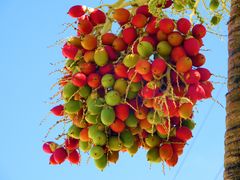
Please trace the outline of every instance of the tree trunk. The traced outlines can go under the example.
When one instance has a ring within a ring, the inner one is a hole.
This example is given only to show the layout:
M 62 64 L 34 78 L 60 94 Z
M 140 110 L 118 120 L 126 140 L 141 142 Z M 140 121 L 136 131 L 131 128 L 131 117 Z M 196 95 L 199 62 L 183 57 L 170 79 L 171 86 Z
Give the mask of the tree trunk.
M 226 96 L 227 103 L 226 106 L 226 114 L 227 112 L 226 121 L 225 146 L 224 167 L 225 167 L 224 176 L 224 180 L 240 180 L 240 0 L 231 0 L 231 9 L 230 20 L 228 26 L 228 33 L 229 37 L 228 46 L 229 57 L 228 62 L 228 92 Z

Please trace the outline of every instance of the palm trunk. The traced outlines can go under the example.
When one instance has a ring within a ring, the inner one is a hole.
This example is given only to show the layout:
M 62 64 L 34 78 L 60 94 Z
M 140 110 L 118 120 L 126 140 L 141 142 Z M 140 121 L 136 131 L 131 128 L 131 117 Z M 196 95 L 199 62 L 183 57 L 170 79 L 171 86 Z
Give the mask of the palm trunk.
M 228 46 L 229 55 L 228 64 L 228 92 L 226 96 L 227 101 L 226 108 L 226 114 L 227 112 L 226 121 L 225 146 L 224 167 L 225 167 L 224 176 L 224 180 L 240 180 L 240 0 L 231 0 L 231 9 L 230 20 L 228 26 L 228 33 L 229 37 Z

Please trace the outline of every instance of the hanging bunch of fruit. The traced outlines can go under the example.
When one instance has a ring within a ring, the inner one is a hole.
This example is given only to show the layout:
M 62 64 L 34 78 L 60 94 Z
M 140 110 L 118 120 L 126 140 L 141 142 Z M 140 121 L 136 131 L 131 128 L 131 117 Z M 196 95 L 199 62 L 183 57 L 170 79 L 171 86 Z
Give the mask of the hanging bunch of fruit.
M 193 118 L 193 108 L 197 102 L 211 97 L 213 86 L 209 79 L 211 75 L 210 71 L 203 67 L 206 60 L 204 55 L 200 51 L 206 31 L 205 27 L 201 24 L 192 24 L 186 17 L 175 20 L 164 16 L 160 18 L 151 15 L 147 4 L 135 7 L 130 10 L 123 8 L 112 8 L 109 15 L 98 9 L 94 9 L 79 5 L 71 7 L 68 14 L 72 17 L 77 19 L 76 35 L 68 39 L 62 49 L 63 56 L 67 59 L 64 67 L 65 73 L 59 82 L 63 104 L 52 108 L 51 112 L 57 116 L 62 116 L 70 120 L 70 126 L 64 142 L 61 146 L 54 142 L 46 142 L 43 146 L 44 151 L 51 154 L 50 159 L 50 164 L 62 164 L 66 159 L 73 164 L 78 164 L 80 160 L 80 152 L 88 152 L 98 168 L 102 171 L 110 163 L 116 163 L 119 157 L 119 152 L 128 153 L 132 156 L 141 148 L 147 151 L 146 155 L 148 162 L 164 162 L 169 166 L 175 166 L 188 140 L 192 138 L 192 130 L 195 125 Z M 109 30 L 109 22 L 119 24 L 119 32 L 114 34 L 115 29 Z M 172 1 L 167 1 L 162 9 L 172 6 Z

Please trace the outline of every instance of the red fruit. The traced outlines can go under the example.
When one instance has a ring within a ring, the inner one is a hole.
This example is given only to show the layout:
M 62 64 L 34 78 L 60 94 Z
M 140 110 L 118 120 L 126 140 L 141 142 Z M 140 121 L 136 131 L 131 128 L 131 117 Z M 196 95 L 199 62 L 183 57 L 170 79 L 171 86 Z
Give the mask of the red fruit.
M 114 70 L 115 73 L 117 77 L 122 78 L 128 78 L 128 72 L 127 74 L 128 69 L 123 63 L 119 63 L 115 65 Z
M 149 88 L 147 85 L 143 87 L 141 91 L 141 96 L 146 99 L 149 99 L 155 97 L 157 93 L 157 89 L 155 89 Z
M 138 54 L 137 48 L 139 41 L 137 40 L 133 43 L 132 48 L 132 53 L 134 54 Z
M 98 88 L 96 87 L 100 86 L 101 82 L 101 76 L 99 74 L 95 73 L 91 73 L 91 75 L 90 73 L 87 79 L 87 83 L 90 87 L 94 88 Z
M 75 164 L 79 164 L 81 157 L 78 151 L 77 150 L 73 150 L 75 151 L 70 152 L 67 159 L 68 159 L 70 163 Z
M 85 74 L 88 75 L 91 73 L 93 73 L 96 69 L 96 65 L 92 63 L 82 63 L 78 66 L 80 67 L 80 71 Z
M 192 138 L 192 133 L 190 129 L 184 126 L 180 127 L 176 130 L 176 137 L 180 139 L 181 140 L 185 141 L 185 142 Z
M 153 47 L 155 47 L 157 43 L 157 42 L 153 37 L 149 36 L 144 36 L 141 40 L 141 41 L 145 41 L 151 43 Z
M 131 21 L 132 25 L 138 28 L 142 28 L 146 25 L 147 21 L 147 17 L 142 14 L 137 14 L 133 16 Z
M 80 72 L 79 72 L 75 74 L 74 74 L 72 78 L 72 81 L 73 85 L 80 87 L 84 87 L 82 86 L 86 85 L 87 81 L 87 79 L 86 75 Z
M 171 78 L 171 82 L 174 84 L 177 84 L 177 81 L 179 84 L 180 80 L 179 75 L 176 75 L 178 74 L 174 71 L 171 71 L 170 74 Z
M 186 57 L 183 57 L 179 60 L 178 60 L 176 64 L 176 68 L 177 72 L 182 73 L 184 73 L 190 70 L 191 70 L 192 66 L 192 61 L 189 57 L 185 56 Z
M 55 161 L 53 153 L 50 157 L 49 162 L 49 164 L 54 165 L 56 165 L 59 164 Z
M 52 154 L 55 150 L 57 146 L 57 144 L 53 142 L 47 142 L 43 144 L 42 148 L 45 153 Z
M 80 133 L 80 141 L 85 142 L 91 141 L 90 140 L 90 139 L 88 135 L 88 128 L 86 127 L 87 128 L 83 128 Z
M 127 45 L 124 41 L 123 38 L 117 37 L 113 42 L 112 47 L 113 45 L 113 48 L 117 51 L 122 51 L 127 49 Z
M 167 34 L 163 33 L 160 29 L 157 33 L 157 40 L 160 41 L 167 41 L 168 38 Z
M 174 21 L 172 19 L 166 18 L 164 18 L 160 20 L 159 24 L 159 28 L 162 32 L 166 34 L 170 34 L 172 31 L 173 33 L 173 31 L 175 27 Z
M 146 17 L 150 17 L 151 15 L 151 13 L 149 13 L 148 5 L 142 5 L 144 6 L 139 6 L 136 10 L 136 14 L 142 14 L 146 16 Z
M 198 83 L 201 77 L 200 73 L 196 70 L 192 70 L 192 69 L 188 71 L 189 72 L 184 73 L 184 79 L 187 84 L 194 84 Z
M 86 35 L 85 35 L 82 40 L 81 43 L 82 47 L 86 50 L 92 50 L 96 49 L 97 45 L 97 39 L 94 35 L 90 34 Z
M 54 107 L 50 110 L 54 115 L 59 116 L 63 116 L 64 112 L 64 106 L 63 105 L 59 105 Z
M 204 68 L 197 68 L 199 69 L 195 69 L 200 73 L 201 76 L 200 81 L 206 81 L 210 79 L 208 78 L 210 78 L 212 74 L 211 73 L 208 69 Z
M 153 75 L 151 71 L 150 71 L 146 74 L 142 74 L 142 78 L 146 81 L 148 82 L 152 80 L 153 79 Z
M 177 105 L 178 106 L 177 102 L 174 101 L 169 99 L 166 99 L 166 102 L 163 103 L 163 107 L 162 108 L 164 109 L 162 109 L 165 116 L 167 116 L 171 117 L 175 116 L 178 111 Z
M 142 78 L 140 74 L 136 72 L 135 68 L 131 69 L 128 73 L 128 79 L 132 82 L 136 83 L 141 81 Z
M 172 59 L 175 63 L 181 59 L 181 58 L 186 56 L 185 50 L 184 50 L 182 46 L 177 46 L 179 47 L 175 47 L 172 49 L 171 56 L 171 61 Z
M 133 43 L 137 37 L 137 33 L 135 29 L 133 27 L 129 27 L 129 28 L 124 29 L 122 33 L 124 42 L 129 45 Z
M 79 5 L 75 5 L 77 6 L 73 6 L 69 9 L 68 13 L 71 17 L 76 18 L 80 17 L 85 14 L 87 7 L 85 6 Z
M 102 44 L 107 45 L 112 45 L 114 40 L 118 37 L 114 34 L 112 33 L 106 33 L 104 34 L 103 34 L 101 38 L 102 42 Z
M 172 158 L 173 154 L 173 149 L 171 145 L 172 144 L 163 144 L 159 149 L 159 154 L 162 160 L 167 161 L 165 160 L 170 160 Z
M 196 38 L 199 39 L 203 38 L 206 34 L 206 28 L 201 24 L 197 24 L 193 27 L 192 31 L 192 35 Z
M 90 34 L 92 32 L 93 28 L 93 26 L 89 19 L 90 18 L 81 18 L 81 19 L 79 18 L 78 28 L 78 32 L 81 34 Z
M 182 18 L 178 20 L 177 23 L 177 27 L 178 31 L 179 31 L 184 34 L 188 34 L 188 32 L 189 32 L 191 27 L 191 23 L 188 19 L 184 18 Z
M 106 19 L 105 13 L 102 11 L 98 9 L 91 9 L 90 12 L 90 17 L 93 23 L 96 24 L 101 24 L 105 23 Z
M 138 60 L 138 61 L 135 68 L 137 73 L 142 74 L 140 75 L 148 74 L 150 72 L 151 68 L 151 64 L 146 60 Z
M 75 46 L 70 44 L 67 44 L 67 43 L 63 46 L 62 51 L 62 53 L 64 57 L 74 60 L 77 60 L 82 53 L 82 51 Z
M 199 84 L 191 84 L 188 89 L 187 96 L 188 97 L 192 100 L 195 101 L 203 99 L 206 95 L 203 87 Z
M 178 96 L 183 97 L 185 93 L 185 88 L 183 86 L 179 86 L 179 88 L 176 84 L 174 87 L 173 85 L 173 90 L 175 95 Z
M 178 32 L 173 32 L 169 34 L 168 37 L 168 41 L 171 46 L 178 46 L 182 44 L 183 40 L 183 36 Z
M 192 60 L 193 66 L 198 67 L 199 67 L 205 64 L 206 59 L 204 55 L 200 53 L 198 54 L 197 55 L 192 57 Z
M 75 138 L 68 137 L 65 141 L 65 148 L 68 150 L 72 150 L 77 149 L 79 144 L 79 140 L 77 139 L 73 139 Z
M 165 60 L 160 58 L 158 58 L 154 60 L 151 67 L 151 72 L 155 75 L 159 76 L 163 74 L 165 71 L 167 67 Z
M 115 107 L 115 113 L 117 118 L 123 121 L 124 121 L 128 118 L 129 114 L 129 106 L 126 104 L 120 104 L 116 106 Z
M 124 24 L 128 22 L 130 17 L 130 13 L 127 9 L 121 8 L 117 9 L 115 9 L 113 13 L 113 18 L 121 24 Z
M 203 88 L 205 92 L 205 98 L 211 98 L 212 97 L 212 93 L 211 95 L 213 88 L 214 90 L 214 88 L 211 82 L 209 81 L 204 81 L 206 82 L 201 82 L 200 84 Z
M 101 75 L 110 74 L 112 73 L 114 68 L 113 65 L 114 64 L 106 64 L 106 65 L 99 67 L 99 72 Z
M 54 160 L 55 160 L 57 164 L 59 164 L 63 163 L 66 159 L 68 155 L 67 151 L 62 147 L 61 147 L 57 149 L 56 149 L 53 154 L 54 158 Z
M 112 130 L 113 131 L 117 133 L 121 133 L 125 128 L 125 125 L 123 121 L 118 119 L 116 119 L 110 126 L 110 127 Z
M 118 58 L 118 54 L 117 53 L 112 46 L 109 46 L 108 45 L 104 46 L 104 47 L 108 55 L 109 59 L 113 61 L 117 59 Z
M 177 153 L 173 153 L 172 158 L 168 160 L 166 160 L 166 164 L 169 166 L 173 167 L 177 164 L 178 160 L 178 154 Z
M 167 135 L 168 134 L 169 126 L 170 125 L 167 119 L 164 124 L 158 124 L 156 127 L 157 131 L 162 135 Z
M 158 28 L 156 26 L 156 18 L 151 19 L 153 20 L 149 20 L 151 21 L 147 24 L 146 28 L 146 32 L 150 34 L 154 34 L 158 32 Z
M 200 47 L 197 39 L 193 38 L 188 38 L 190 39 L 186 39 L 184 42 L 184 48 L 186 52 L 189 56 L 194 56 L 198 54 L 200 49 Z

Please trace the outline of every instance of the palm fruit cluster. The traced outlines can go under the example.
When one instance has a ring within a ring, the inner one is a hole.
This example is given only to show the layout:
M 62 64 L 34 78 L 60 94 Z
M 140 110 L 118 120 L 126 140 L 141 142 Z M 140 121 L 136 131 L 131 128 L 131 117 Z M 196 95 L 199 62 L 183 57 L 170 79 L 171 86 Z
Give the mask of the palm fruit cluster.
M 192 25 L 188 19 L 184 18 L 174 20 L 167 17 L 158 18 L 149 13 L 147 5 L 139 6 L 131 12 L 126 8 L 113 9 L 111 15 L 107 15 L 99 9 L 94 9 L 79 5 L 70 8 L 69 15 L 77 20 L 76 36 L 70 37 L 62 49 L 63 55 L 66 59 L 64 75 L 59 82 L 63 104 L 52 107 L 51 112 L 57 116 L 64 116 L 72 121 L 63 144 L 59 145 L 54 142 L 45 142 L 42 149 L 50 155 L 50 164 L 62 164 L 66 159 L 73 164 L 79 164 L 81 157 L 79 152 L 87 152 L 94 161 L 98 169 L 102 170 L 110 163 L 116 163 L 119 157 L 119 152 L 128 153 L 132 156 L 141 148 L 145 149 L 147 161 L 155 163 L 163 162 L 170 166 L 175 166 L 188 140 L 192 138 L 192 130 L 195 125 L 193 119 L 193 108 L 198 101 L 211 97 L 213 86 L 209 79 L 211 75 L 209 70 L 202 67 L 206 60 L 200 49 L 203 45 L 202 39 L 206 33 L 205 27 L 201 24 Z M 120 30 L 118 34 L 111 32 L 100 32 L 107 18 L 119 24 Z

